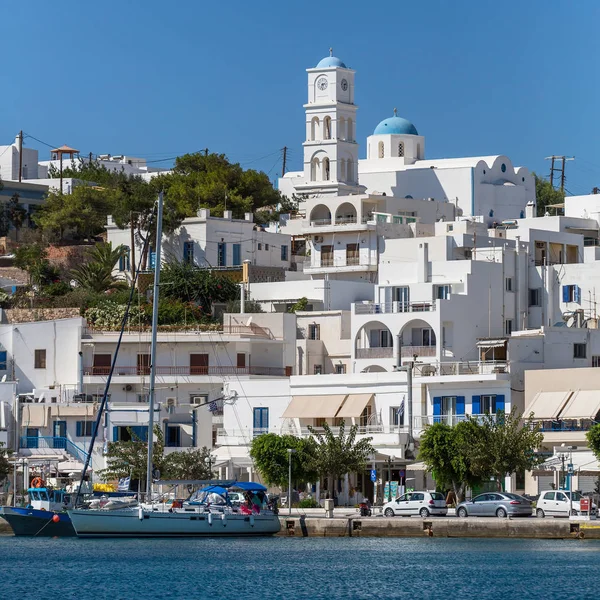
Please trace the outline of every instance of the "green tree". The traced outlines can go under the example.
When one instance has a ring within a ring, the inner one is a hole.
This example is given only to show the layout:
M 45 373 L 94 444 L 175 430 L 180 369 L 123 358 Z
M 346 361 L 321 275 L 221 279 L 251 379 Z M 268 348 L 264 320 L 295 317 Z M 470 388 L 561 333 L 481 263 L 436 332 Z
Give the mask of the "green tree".
M 87 239 L 95 236 L 102 232 L 106 224 L 107 216 L 111 212 L 112 202 L 112 191 L 86 185 L 79 185 L 74 187 L 71 194 L 66 194 L 56 190 L 49 191 L 43 204 L 33 216 L 33 220 L 48 238 L 55 240 L 62 240 L 67 238 L 80 239 Z
M 554 189 L 550 183 L 550 182 L 538 176 L 534 173 L 536 192 L 537 216 L 544 216 L 548 205 L 564 203 L 564 194 L 559 190 Z
M 167 455 L 164 460 L 164 469 L 163 478 L 185 480 L 207 480 L 213 478 L 213 473 L 207 463 L 207 459 L 210 455 L 210 450 L 205 447 L 201 448 L 190 448 L 184 451 L 174 452 Z
M 419 448 L 419 460 L 423 461 L 433 476 L 437 485 L 443 488 L 451 486 L 459 503 L 464 499 L 466 488 L 480 483 L 484 475 L 481 470 L 481 462 L 478 455 L 481 447 L 480 442 L 482 434 L 482 429 L 476 421 L 466 420 L 454 426 L 450 426 L 444 423 L 435 423 L 427 427 L 421 437 Z
M 126 251 L 125 247 L 121 245 L 113 249 L 111 243 L 98 243 L 87 252 L 87 261 L 71 271 L 71 277 L 81 288 L 100 293 L 115 289 L 122 289 L 127 287 L 127 282 L 116 278 L 113 274 L 113 270 L 120 259 L 124 256 Z
M 592 426 L 586 434 L 588 445 L 597 459 L 600 461 L 600 423 Z
M 20 246 L 15 252 L 14 266 L 27 272 L 29 276 L 29 283 L 41 287 L 45 286 L 50 284 L 58 278 L 58 270 L 50 264 L 47 258 L 47 250 L 39 243 Z
M 306 310 L 306 308 L 308 304 L 308 300 L 306 297 L 302 297 L 293 305 L 289 308 L 288 312 L 291 313 L 295 313 L 297 312 Z
M 250 455 L 264 480 L 271 485 L 276 485 L 282 488 L 287 488 L 289 473 L 289 458 L 288 449 L 293 449 L 292 458 L 292 481 L 297 482 L 305 482 L 313 480 L 317 477 L 317 473 L 311 466 L 314 461 L 314 445 L 310 438 L 301 438 L 291 435 L 279 435 L 272 433 L 267 433 L 253 438 L 250 451 Z
M 0 441 L 0 482 L 6 479 L 12 471 L 12 465 L 9 460 L 9 457 L 11 453 L 10 451 L 4 448 L 4 444 Z
M 161 293 L 166 298 L 175 298 L 185 302 L 193 302 L 201 309 L 204 314 L 211 314 L 213 302 L 228 302 L 236 299 L 239 293 L 239 287 L 228 278 L 206 269 L 200 269 L 187 263 L 176 261 L 171 261 L 161 266 Z
M 4 235 L 7 235 L 11 225 L 15 230 L 15 241 L 18 241 L 18 234 L 24 223 L 27 217 L 27 210 L 19 203 L 20 197 L 16 192 L 3 207 L 2 222 L 1 228 Z
M 499 491 L 503 489 L 504 478 L 518 472 L 531 470 L 543 462 L 544 458 L 536 452 L 543 442 L 543 434 L 540 430 L 540 424 L 533 422 L 533 414 L 524 422 L 522 416 L 514 407 L 509 414 L 500 411 L 495 415 L 486 415 L 481 423 L 482 434 L 478 439 L 478 445 L 475 449 L 475 461 L 478 471 L 486 476 L 493 476 L 497 482 Z
M 129 433 L 132 439 L 128 441 L 109 442 L 106 460 L 107 467 L 98 472 L 104 481 L 108 481 L 130 476 L 132 480 L 139 482 L 139 489 L 144 491 L 147 471 L 147 462 L 148 442 L 140 439 L 128 428 Z M 159 426 L 154 425 L 154 438 L 152 459 L 153 463 L 153 469 L 163 473 L 165 464 L 164 447 L 164 437 Z
M 356 442 L 358 426 L 353 424 L 346 435 L 345 421 L 342 421 L 337 436 L 326 422 L 323 426 L 324 432 L 319 432 L 309 425 L 309 430 L 313 437 L 315 444 L 312 466 L 319 475 L 324 478 L 329 478 L 329 493 L 335 496 L 336 483 L 341 476 L 349 473 L 362 471 L 366 466 L 369 456 L 373 454 L 375 450 L 371 443 L 373 437 L 366 437 Z

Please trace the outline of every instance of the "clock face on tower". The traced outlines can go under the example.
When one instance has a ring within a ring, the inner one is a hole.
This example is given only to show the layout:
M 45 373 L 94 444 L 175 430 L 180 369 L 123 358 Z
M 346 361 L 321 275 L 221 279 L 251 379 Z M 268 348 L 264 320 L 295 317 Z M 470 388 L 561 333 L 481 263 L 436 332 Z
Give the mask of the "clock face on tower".
M 341 88 L 343 91 L 347 91 L 348 87 L 348 83 L 346 79 L 342 79 L 341 82 Z
M 317 80 L 316 84 L 318 89 L 322 91 L 326 90 L 328 86 L 328 81 L 326 77 L 322 77 Z

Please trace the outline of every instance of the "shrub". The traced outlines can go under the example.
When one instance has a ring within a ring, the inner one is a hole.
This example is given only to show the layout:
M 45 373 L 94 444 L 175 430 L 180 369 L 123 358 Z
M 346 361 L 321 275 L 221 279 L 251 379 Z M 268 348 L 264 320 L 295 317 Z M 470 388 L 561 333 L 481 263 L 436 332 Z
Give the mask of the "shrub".
M 66 282 L 62 281 L 57 281 L 45 286 L 42 290 L 42 292 L 45 296 L 52 297 L 56 297 L 63 296 L 70 292 L 73 289 Z
M 105 301 L 96 307 L 92 307 L 86 310 L 84 315 L 87 320 L 89 325 L 97 329 L 110 331 L 114 331 L 120 328 L 126 309 L 126 305 L 119 304 L 109 301 Z M 132 327 L 149 324 L 144 310 L 135 305 L 131 305 L 129 312 L 129 318 L 128 322 Z
M 306 498 L 301 500 L 297 503 L 297 507 L 301 509 L 319 508 L 321 506 L 320 505 L 316 499 L 311 497 L 312 498 Z

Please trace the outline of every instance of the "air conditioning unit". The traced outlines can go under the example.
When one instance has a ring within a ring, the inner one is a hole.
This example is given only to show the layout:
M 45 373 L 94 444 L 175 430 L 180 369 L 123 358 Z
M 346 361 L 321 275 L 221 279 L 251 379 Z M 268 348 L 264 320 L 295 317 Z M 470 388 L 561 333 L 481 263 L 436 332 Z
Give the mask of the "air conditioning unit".
M 196 406 L 200 406 L 206 403 L 207 403 L 207 398 L 204 396 L 195 396 L 190 398 L 190 404 Z
M 175 397 L 170 397 L 166 399 L 166 404 L 167 408 L 173 408 L 177 406 L 177 398 Z
M 133 387 L 131 384 L 127 384 L 126 386 L 125 384 L 125 391 L 132 391 Z
M 323 242 L 323 236 L 315 236 L 314 240 L 316 242 L 314 243 L 319 243 Z

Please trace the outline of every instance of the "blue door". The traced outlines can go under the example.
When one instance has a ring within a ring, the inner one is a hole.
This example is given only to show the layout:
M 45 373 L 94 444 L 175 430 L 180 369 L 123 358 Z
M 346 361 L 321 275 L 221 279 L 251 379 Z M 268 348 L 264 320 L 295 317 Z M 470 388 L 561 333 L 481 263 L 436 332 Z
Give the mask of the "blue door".
M 30 448 L 38 448 L 39 428 L 26 428 L 26 434 L 25 447 Z
M 253 414 L 253 431 L 254 437 L 268 432 L 269 422 L 269 409 L 261 407 L 255 407 Z
M 67 425 L 66 421 L 55 421 L 53 425 L 53 448 L 58 449 L 62 449 L 66 448 Z

